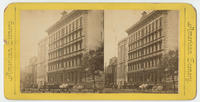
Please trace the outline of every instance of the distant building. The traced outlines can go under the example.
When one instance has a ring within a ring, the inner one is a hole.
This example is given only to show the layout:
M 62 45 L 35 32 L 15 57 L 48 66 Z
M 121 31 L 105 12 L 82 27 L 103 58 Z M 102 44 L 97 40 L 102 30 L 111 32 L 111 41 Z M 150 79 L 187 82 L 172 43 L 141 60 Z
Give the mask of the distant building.
M 43 86 L 44 86 L 47 81 L 47 77 L 48 63 L 48 47 L 49 49 L 48 45 L 49 47 L 48 42 L 49 44 L 48 39 L 48 37 L 45 37 L 45 38 L 41 40 L 38 44 L 38 58 L 37 63 L 38 61 L 37 74 L 37 80 L 38 88 L 42 87 Z
M 109 62 L 109 64 L 105 69 L 105 85 L 107 86 L 117 84 L 116 81 L 117 83 L 117 57 L 112 57 Z
M 118 85 L 122 85 L 126 82 L 127 82 L 128 65 L 128 42 L 127 38 L 125 38 L 119 42 L 118 45 L 118 59 L 117 74 L 117 83 Z
M 60 84 L 68 82 L 69 83 L 80 83 L 84 81 L 85 72 L 82 67 L 81 64 L 82 57 L 84 53 L 90 50 L 95 49 L 99 46 L 103 40 L 104 31 L 104 11 L 102 10 L 74 10 L 68 13 L 64 11 L 61 18 L 53 25 L 47 30 L 49 39 L 49 48 L 48 55 L 49 53 L 48 74 L 48 83 L 51 84 Z
M 30 77 L 31 73 L 31 70 L 28 69 L 31 68 L 27 65 L 21 68 L 24 70 L 20 70 L 20 89 L 23 90 L 23 89 L 32 87 L 31 83 L 32 79 L 31 75 Z
M 37 87 L 37 57 L 32 57 L 29 61 L 28 65 L 25 66 L 23 71 L 20 72 L 22 73 L 20 77 L 22 83 L 21 84 L 22 86 L 21 87 L 22 89 L 26 88 L 30 88 Z
M 133 83 L 141 83 L 145 82 L 152 83 L 158 83 L 162 82 L 163 77 L 164 73 L 160 70 L 163 69 L 159 67 L 159 64 L 161 60 L 162 55 L 170 50 L 174 50 L 178 49 L 178 45 L 179 25 L 179 13 L 178 11 L 156 10 L 148 14 L 145 12 L 142 13 L 143 16 L 141 18 L 137 23 L 132 26 L 127 30 L 128 36 L 128 45 L 129 49 L 128 50 L 128 82 Z

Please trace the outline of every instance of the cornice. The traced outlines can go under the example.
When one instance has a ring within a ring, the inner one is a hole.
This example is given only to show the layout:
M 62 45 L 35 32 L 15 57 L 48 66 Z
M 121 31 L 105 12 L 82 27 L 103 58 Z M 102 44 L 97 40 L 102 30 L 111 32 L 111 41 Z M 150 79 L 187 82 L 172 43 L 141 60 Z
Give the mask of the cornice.
M 88 10 L 74 10 L 72 11 L 68 14 L 64 15 L 59 19 L 61 20 L 59 20 L 54 24 L 47 29 L 46 31 L 48 34 L 54 31 L 67 23 L 79 16 L 83 14 L 86 14 Z
M 167 10 L 157 10 L 153 11 L 145 16 L 146 17 L 142 17 L 137 23 L 133 25 L 129 28 L 125 31 L 129 34 L 128 35 L 133 32 L 140 28 L 152 20 L 163 14 L 167 12 Z

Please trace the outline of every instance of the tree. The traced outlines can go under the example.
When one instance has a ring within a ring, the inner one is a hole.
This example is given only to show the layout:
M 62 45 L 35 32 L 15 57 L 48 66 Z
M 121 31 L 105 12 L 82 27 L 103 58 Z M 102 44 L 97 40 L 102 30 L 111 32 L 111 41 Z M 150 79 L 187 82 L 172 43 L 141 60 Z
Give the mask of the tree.
M 176 86 L 175 77 L 176 73 L 177 75 L 178 69 L 178 49 L 175 50 L 171 50 L 167 53 L 163 55 L 160 65 L 164 72 L 167 73 L 166 77 L 170 76 L 172 77 L 173 85 L 174 93 L 176 90 L 175 84 Z
M 92 77 L 94 90 L 95 93 L 96 83 L 96 77 L 102 75 L 100 74 L 104 69 L 104 45 L 102 42 L 98 48 L 94 50 L 90 50 L 83 55 L 82 62 L 82 66 L 84 67 L 87 74 L 87 77 Z

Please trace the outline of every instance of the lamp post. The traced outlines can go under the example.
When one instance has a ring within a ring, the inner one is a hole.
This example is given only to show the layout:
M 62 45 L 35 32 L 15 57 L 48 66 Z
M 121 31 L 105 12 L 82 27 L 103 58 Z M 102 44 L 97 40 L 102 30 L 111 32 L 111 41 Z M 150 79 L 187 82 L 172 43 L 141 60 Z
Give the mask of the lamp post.
M 167 73 L 169 69 L 167 68 L 165 68 L 164 71 L 165 75 L 164 73 L 165 80 L 164 78 L 164 85 L 167 86 Z M 166 88 L 166 87 L 165 86 L 165 88 Z
M 85 83 L 87 80 L 87 73 L 89 69 L 90 68 L 86 68 L 84 69 L 85 73 Z

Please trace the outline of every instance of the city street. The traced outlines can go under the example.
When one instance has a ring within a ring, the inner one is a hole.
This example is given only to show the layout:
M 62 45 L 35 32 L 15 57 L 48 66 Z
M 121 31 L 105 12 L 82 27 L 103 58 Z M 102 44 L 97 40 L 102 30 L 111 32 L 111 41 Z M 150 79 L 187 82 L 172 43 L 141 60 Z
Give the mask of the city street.
M 100 90 L 96 90 L 95 92 L 94 91 L 93 89 L 79 89 L 81 90 L 75 89 L 69 89 L 71 90 L 63 89 L 49 89 L 51 90 L 43 89 L 32 89 L 34 88 L 24 91 L 26 93 L 35 93 L 33 92 L 37 93 L 178 93 L 176 92 L 178 91 L 174 92 L 174 90 L 170 90 L 164 91 L 166 90 L 161 90 L 157 91 L 159 90 L 143 89 L 145 90 L 137 89 L 121 89 L 105 88 Z

